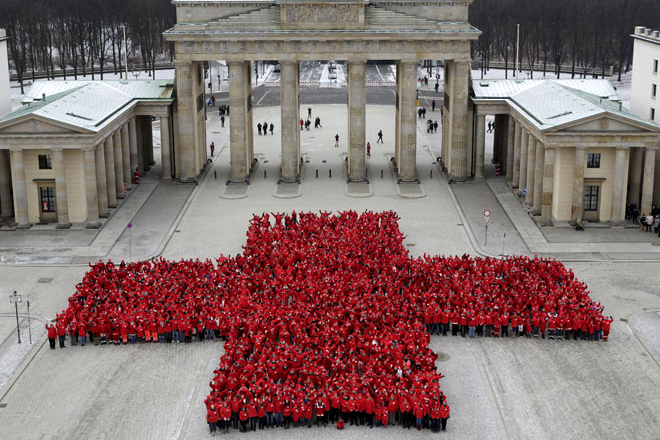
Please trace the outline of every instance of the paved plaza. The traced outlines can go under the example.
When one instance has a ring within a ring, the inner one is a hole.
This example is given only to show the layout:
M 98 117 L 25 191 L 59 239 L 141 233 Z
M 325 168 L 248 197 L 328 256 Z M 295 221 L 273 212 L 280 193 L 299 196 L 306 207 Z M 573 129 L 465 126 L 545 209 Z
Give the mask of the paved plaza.
M 216 154 L 197 185 L 159 182 L 159 164 L 95 235 L 82 230 L 38 231 L 41 236 L 20 236 L 0 230 L 0 341 L 1 369 L 7 373 L 0 377 L 0 439 L 196 439 L 208 437 L 203 399 L 208 393 L 208 382 L 222 355 L 222 344 L 209 342 L 186 345 L 89 346 L 49 350 L 42 324 L 63 309 L 91 261 L 108 258 L 210 258 L 241 253 L 251 214 L 266 212 L 336 210 L 396 210 L 411 255 L 452 254 L 494 255 L 505 253 L 561 257 L 590 288 L 592 298 L 604 304 L 606 313 L 615 317 L 610 338 L 606 343 L 502 339 L 472 339 L 432 336 L 430 347 L 439 354 L 438 368 L 446 377 L 440 381 L 453 412 L 446 433 L 434 434 L 429 431 L 351 427 L 342 432 L 329 428 L 258 431 L 252 434 L 229 433 L 226 438 L 413 438 L 434 436 L 450 439 L 660 439 L 660 338 L 660 279 L 657 274 L 660 238 L 632 228 L 589 230 L 582 235 L 570 228 L 542 228 L 536 225 L 504 182 L 495 177 L 493 167 L 486 165 L 487 180 L 448 184 L 434 158 L 440 156 L 441 133 L 427 133 L 422 122 L 418 124 L 417 169 L 424 198 L 400 197 L 388 161 L 393 152 L 393 106 L 368 105 L 366 131 L 372 154 L 367 160 L 372 197 L 351 197 L 346 189 L 346 105 L 312 105 L 313 117 L 321 116 L 323 128 L 302 132 L 301 150 L 305 159 L 300 197 L 275 198 L 280 160 L 279 107 L 255 106 L 254 121 L 274 122 L 275 136 L 255 136 L 255 156 L 260 159 L 246 198 L 221 198 L 229 172 L 228 123 L 222 128 L 216 111 L 208 111 L 208 141 L 216 144 Z M 16 344 L 14 309 L 7 297 L 15 289 L 30 301 L 34 343 L 29 347 L 25 301 L 20 308 L 22 345 Z M 492 211 L 486 246 L 482 213 L 486 207 Z M 376 132 L 383 129 L 385 144 L 376 144 Z M 125 225 L 130 220 L 135 225 L 129 238 Z M 334 148 L 334 134 L 340 135 L 340 147 Z

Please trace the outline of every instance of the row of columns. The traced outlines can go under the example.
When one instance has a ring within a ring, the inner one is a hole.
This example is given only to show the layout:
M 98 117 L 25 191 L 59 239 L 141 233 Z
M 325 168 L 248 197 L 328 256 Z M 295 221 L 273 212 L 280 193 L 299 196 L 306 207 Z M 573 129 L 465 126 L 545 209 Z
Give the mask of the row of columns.
M 506 143 L 507 147 L 506 160 L 506 180 L 511 182 L 513 188 L 519 188 L 518 194 L 523 197 L 523 189 L 525 190 L 524 197 L 524 202 L 531 207 L 532 215 L 540 215 L 543 222 L 547 224 L 552 223 L 553 192 L 554 192 L 555 149 L 545 145 L 513 118 L 509 117 L 507 138 Z
M 117 200 L 125 197 L 127 191 L 133 190 L 132 176 L 135 169 L 147 169 L 148 164 L 153 164 L 153 148 L 145 148 L 146 144 L 151 142 L 151 124 L 150 117 L 142 117 L 147 123 L 142 128 L 144 145 L 138 145 L 137 122 L 135 116 L 94 147 L 82 149 L 87 206 L 87 228 L 96 228 L 100 226 L 99 217 L 109 217 L 109 209 L 117 207 Z M 30 228 L 23 154 L 23 149 L 0 150 L 0 215 L 4 218 L 14 216 L 18 228 Z M 69 213 L 64 148 L 51 148 L 51 156 L 54 179 L 58 228 L 66 228 L 71 226 Z M 170 117 L 164 114 L 161 118 L 161 148 L 163 171 L 162 176 L 163 180 L 171 180 Z
M 246 182 L 254 162 L 253 142 L 251 78 L 250 61 L 229 61 L 229 104 L 231 109 L 230 142 L 231 169 L 230 182 Z M 395 161 L 400 181 L 416 181 L 416 123 L 417 60 L 404 60 L 397 63 L 395 142 Z M 196 131 L 199 110 L 196 105 L 198 99 L 196 85 L 199 81 L 196 69 L 197 62 L 176 61 L 179 150 L 177 173 L 182 180 L 195 178 L 200 169 L 194 159 L 196 149 L 205 150 Z M 281 71 L 280 78 L 281 126 L 282 151 L 281 180 L 286 181 L 298 181 L 300 172 L 300 138 L 299 69 L 297 60 L 280 60 Z M 348 176 L 350 181 L 363 181 L 367 179 L 366 162 L 366 60 L 348 60 Z M 448 61 L 446 65 L 451 79 L 451 103 L 447 103 L 449 111 L 444 113 L 451 127 L 447 140 L 451 144 L 450 157 L 445 159 L 446 163 L 451 163 L 450 172 L 454 179 L 467 179 L 467 154 L 466 150 L 467 130 L 467 101 L 469 70 L 469 62 Z

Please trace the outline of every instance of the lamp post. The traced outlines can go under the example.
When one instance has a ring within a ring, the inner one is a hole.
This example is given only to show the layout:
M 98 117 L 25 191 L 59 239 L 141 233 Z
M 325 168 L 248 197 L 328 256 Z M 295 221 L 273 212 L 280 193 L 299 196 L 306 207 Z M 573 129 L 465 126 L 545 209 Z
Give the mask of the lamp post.
M 127 45 L 126 30 L 126 26 L 124 25 L 122 26 L 123 30 L 123 39 L 124 49 L 125 69 L 125 79 L 128 80 L 128 71 L 127 50 Z
M 132 234 L 131 236 L 132 223 L 128 223 L 127 226 L 127 227 L 129 234 L 129 262 L 133 261 L 132 260 Z
M 22 298 L 20 294 L 19 296 L 15 290 L 11 296 L 10 294 L 10 303 L 15 303 L 17 331 L 19 345 L 21 342 L 20 333 L 20 329 L 18 313 L 18 303 L 22 301 Z

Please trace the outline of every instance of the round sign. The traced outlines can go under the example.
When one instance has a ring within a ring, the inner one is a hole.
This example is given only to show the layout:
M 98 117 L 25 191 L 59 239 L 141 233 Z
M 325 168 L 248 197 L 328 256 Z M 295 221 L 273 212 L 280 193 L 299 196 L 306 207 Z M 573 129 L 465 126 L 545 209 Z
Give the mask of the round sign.
M 491 215 L 491 211 L 487 209 L 484 212 L 484 216 L 487 217 L 489 217 Z
M 132 223 L 128 223 L 127 226 L 127 228 L 130 228 L 128 229 L 132 228 Z

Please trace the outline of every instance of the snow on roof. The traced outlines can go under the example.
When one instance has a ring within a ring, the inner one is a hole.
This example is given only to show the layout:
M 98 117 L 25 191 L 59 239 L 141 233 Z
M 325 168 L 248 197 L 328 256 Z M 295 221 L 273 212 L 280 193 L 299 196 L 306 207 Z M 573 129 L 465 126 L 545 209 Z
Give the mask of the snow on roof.
M 31 114 L 93 132 L 99 131 L 117 115 L 136 100 L 163 100 L 168 102 L 172 101 L 173 81 L 169 80 L 104 81 L 51 81 L 41 80 L 35 82 L 26 95 L 23 101 L 26 105 L 0 118 L 0 124 Z
M 520 111 L 528 116 L 528 120 L 542 130 L 550 129 L 601 114 L 613 114 L 645 125 L 656 131 L 660 131 L 660 126 L 623 108 L 616 92 L 608 80 L 473 80 L 474 100 L 507 100 Z

